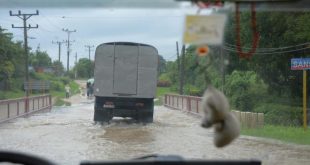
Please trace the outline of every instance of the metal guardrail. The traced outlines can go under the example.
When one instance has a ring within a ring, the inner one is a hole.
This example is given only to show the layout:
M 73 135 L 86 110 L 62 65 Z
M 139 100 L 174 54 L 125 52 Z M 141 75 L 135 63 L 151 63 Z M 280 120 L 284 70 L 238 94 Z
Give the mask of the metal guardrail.
M 186 111 L 199 116 L 203 116 L 203 112 L 202 108 L 201 103 L 202 98 L 200 97 L 188 96 L 184 95 L 166 94 L 164 98 L 164 106 L 174 109 L 179 110 Z M 233 113 L 241 123 L 242 127 L 247 128 L 258 128 L 263 127 L 264 123 L 264 114 L 262 113 L 242 112 L 232 110 Z
M 28 115 L 32 113 L 44 110 L 49 110 L 52 108 L 52 104 L 51 95 L 47 94 L 47 95 L 34 96 L 22 98 L 5 100 L 0 100 L 0 123 L 5 122 L 12 119 L 23 116 Z

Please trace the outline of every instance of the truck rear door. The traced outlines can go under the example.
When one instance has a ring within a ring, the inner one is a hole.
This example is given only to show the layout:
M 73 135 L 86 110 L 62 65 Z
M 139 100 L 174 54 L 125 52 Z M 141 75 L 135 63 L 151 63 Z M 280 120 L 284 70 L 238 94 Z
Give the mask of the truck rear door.
M 138 46 L 130 45 L 115 45 L 114 67 L 113 80 L 113 92 L 114 94 L 127 95 L 135 95 L 137 94 L 138 62 L 139 50 Z

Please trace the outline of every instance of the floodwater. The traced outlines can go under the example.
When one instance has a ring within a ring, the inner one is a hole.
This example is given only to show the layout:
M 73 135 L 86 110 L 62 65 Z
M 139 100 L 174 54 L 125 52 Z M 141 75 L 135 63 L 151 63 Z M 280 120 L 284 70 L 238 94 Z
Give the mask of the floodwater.
M 310 148 L 306 146 L 299 146 L 245 137 L 241 137 L 227 147 L 219 149 L 213 146 L 213 135 L 212 130 L 204 129 L 200 127 L 200 118 L 183 112 L 168 109 L 161 106 L 156 106 L 155 110 L 154 123 L 146 125 L 134 123 L 131 119 L 114 118 L 110 125 L 102 125 L 94 124 L 93 119 L 93 103 L 89 100 L 83 103 L 73 105 L 69 107 L 54 107 L 51 112 L 38 114 L 25 118 L 20 118 L 0 125 L 0 150 L 16 150 L 41 156 L 59 164 L 65 164 L 69 165 L 78 164 L 83 160 L 124 160 L 150 154 L 176 154 L 188 159 L 222 159 L 262 160 L 263 164 L 310 164 Z

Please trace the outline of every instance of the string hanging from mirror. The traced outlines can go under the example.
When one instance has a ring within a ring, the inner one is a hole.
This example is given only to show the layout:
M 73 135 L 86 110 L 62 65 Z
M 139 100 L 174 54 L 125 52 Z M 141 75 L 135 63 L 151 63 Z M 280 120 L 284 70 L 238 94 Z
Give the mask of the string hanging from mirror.
M 259 34 L 257 30 L 256 23 L 256 17 L 255 4 L 253 1 L 251 4 L 251 19 L 252 37 L 252 45 L 251 49 L 247 52 L 243 52 L 242 49 L 240 33 L 240 15 L 239 4 L 237 1 L 236 6 L 236 12 L 235 16 L 236 22 L 236 43 L 237 53 L 238 53 L 240 58 L 244 58 L 247 59 L 251 58 L 256 51 L 257 45 L 258 47 L 259 38 Z
M 206 1 L 208 2 L 197 0 L 199 1 L 193 1 L 191 2 L 195 3 L 198 8 L 197 14 L 200 14 L 200 11 L 203 9 L 211 9 L 222 8 L 223 6 L 223 2 L 221 0 L 211 1 Z

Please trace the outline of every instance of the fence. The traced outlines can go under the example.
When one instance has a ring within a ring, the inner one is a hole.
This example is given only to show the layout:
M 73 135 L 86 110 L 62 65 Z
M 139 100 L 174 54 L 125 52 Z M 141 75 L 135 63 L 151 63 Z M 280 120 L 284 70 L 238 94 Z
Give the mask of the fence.
M 52 106 L 52 104 L 51 95 L 47 94 L 48 95 L 32 96 L 32 97 L 6 100 L 0 100 L 0 123 L 3 122 L 19 117 L 26 115 L 43 110 L 47 110 L 46 109 L 50 110 Z
M 200 116 L 203 116 L 203 112 L 202 108 L 201 103 L 202 98 L 200 97 L 189 96 L 170 94 L 166 94 L 164 98 L 164 105 L 167 107 L 174 109 L 186 111 Z M 262 113 L 243 112 L 237 111 L 232 111 L 233 113 L 241 123 L 242 127 L 247 128 L 258 128 L 263 127 L 264 123 L 264 114 Z

